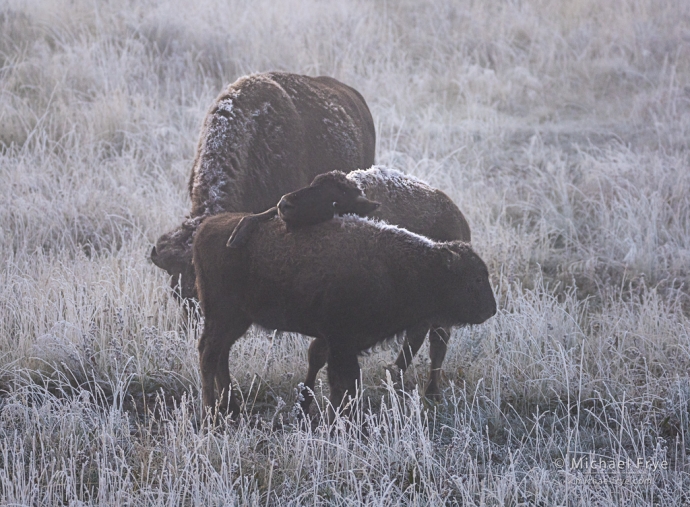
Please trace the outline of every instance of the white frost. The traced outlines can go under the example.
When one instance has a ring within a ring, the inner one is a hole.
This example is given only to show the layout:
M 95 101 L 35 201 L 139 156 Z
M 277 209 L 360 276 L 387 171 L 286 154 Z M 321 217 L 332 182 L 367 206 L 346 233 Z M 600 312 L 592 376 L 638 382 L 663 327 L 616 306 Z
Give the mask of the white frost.
M 383 231 L 388 231 L 405 238 L 414 243 L 421 244 L 427 247 L 434 247 L 438 244 L 427 237 L 417 234 L 398 226 L 383 221 L 368 217 L 364 217 L 354 214 L 345 214 L 347 215 L 333 217 L 333 220 L 341 222 L 341 227 L 347 227 L 348 225 L 366 223 L 375 227 Z
M 388 167 L 375 165 L 368 169 L 364 170 L 361 169 L 348 173 L 347 178 L 356 183 L 361 190 L 365 191 L 373 186 L 377 186 L 384 185 L 390 188 L 408 191 L 411 190 L 423 190 L 433 192 L 434 189 L 427 183 L 416 177 Z
M 203 138 L 198 163 L 195 169 L 193 186 L 194 191 L 201 190 L 203 202 L 203 215 L 214 215 L 224 211 L 223 204 L 228 201 L 227 189 L 232 177 L 226 170 L 225 165 L 230 162 L 232 158 L 240 158 L 235 162 L 240 163 L 246 154 L 247 139 L 253 135 L 255 126 L 253 117 L 259 114 L 261 110 L 254 115 L 245 115 L 241 109 L 235 109 L 234 104 L 240 93 L 236 91 L 224 97 L 213 106 L 213 113 L 207 116 L 202 133 Z
M 220 101 L 219 102 L 217 106 L 217 110 L 225 111 L 231 115 L 233 115 L 233 97 L 229 97 Z

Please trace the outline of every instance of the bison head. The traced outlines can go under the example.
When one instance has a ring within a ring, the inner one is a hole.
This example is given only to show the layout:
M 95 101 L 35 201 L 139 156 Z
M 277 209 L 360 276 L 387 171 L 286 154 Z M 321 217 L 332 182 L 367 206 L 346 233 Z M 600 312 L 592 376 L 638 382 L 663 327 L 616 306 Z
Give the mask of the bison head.
M 183 300 L 197 297 L 196 290 L 196 279 L 192 261 L 192 245 L 193 237 L 196 227 L 188 221 L 181 226 L 159 237 L 150 254 L 151 261 L 157 266 L 163 269 L 171 276 L 170 285 L 176 297 Z
M 360 188 L 352 181 L 347 179 L 345 173 L 338 171 L 333 171 L 316 177 L 310 186 L 290 193 L 283 196 L 278 204 L 278 212 L 281 217 L 289 226 L 296 227 L 315 224 L 332 219 L 334 215 L 353 214 L 367 216 L 378 208 L 380 204 L 366 198 Z

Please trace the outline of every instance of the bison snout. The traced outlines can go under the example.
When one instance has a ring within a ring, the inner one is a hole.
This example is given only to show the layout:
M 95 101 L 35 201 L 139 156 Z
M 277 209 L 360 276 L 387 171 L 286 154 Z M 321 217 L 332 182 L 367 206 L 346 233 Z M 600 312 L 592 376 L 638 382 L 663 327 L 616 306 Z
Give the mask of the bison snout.
M 483 313 L 480 318 L 481 322 L 483 322 L 496 315 L 497 311 L 497 306 L 495 298 L 492 292 L 490 296 L 487 295 L 487 301 L 484 306 L 485 311 L 481 313 Z

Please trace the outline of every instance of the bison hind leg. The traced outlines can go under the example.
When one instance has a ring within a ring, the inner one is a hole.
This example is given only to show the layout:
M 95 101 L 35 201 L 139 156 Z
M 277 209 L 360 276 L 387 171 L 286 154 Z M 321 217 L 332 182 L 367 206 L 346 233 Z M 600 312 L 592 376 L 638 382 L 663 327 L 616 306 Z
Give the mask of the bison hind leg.
M 300 393 L 301 397 L 300 404 L 304 414 L 308 414 L 310 406 L 313 400 L 313 391 L 316 379 L 318 373 L 323 367 L 327 363 L 329 350 L 327 342 L 322 338 L 315 338 L 309 346 L 308 355 L 308 369 L 307 376 L 304 382 L 304 387 Z
M 342 407 L 343 401 L 346 401 L 346 396 L 355 397 L 357 388 L 357 383 L 360 379 L 360 367 L 358 362 L 357 353 L 352 351 L 334 351 L 331 349 L 328 354 L 328 379 L 330 391 L 330 403 L 329 418 L 332 422 L 334 414 L 332 411 L 343 409 L 343 414 L 348 411 L 346 407 Z
M 431 362 L 430 369 L 429 380 L 425 390 L 425 396 L 430 399 L 435 400 L 440 399 L 440 390 L 439 386 L 440 380 L 441 370 L 447 351 L 447 347 L 450 337 L 450 330 L 442 327 L 433 327 L 429 336 L 429 353 Z

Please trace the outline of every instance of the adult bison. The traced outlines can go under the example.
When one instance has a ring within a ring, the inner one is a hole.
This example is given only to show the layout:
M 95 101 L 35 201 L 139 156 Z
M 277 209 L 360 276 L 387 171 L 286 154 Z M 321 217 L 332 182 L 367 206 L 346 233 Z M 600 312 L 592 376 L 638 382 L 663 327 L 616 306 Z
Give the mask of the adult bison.
M 228 211 L 257 212 L 274 205 L 283 194 L 308 185 L 316 175 L 332 170 L 350 171 L 371 166 L 374 161 L 375 131 L 371 114 L 363 97 L 354 89 L 330 77 L 312 77 L 279 72 L 242 76 L 218 96 L 204 119 L 189 185 L 192 210 L 180 226 L 159 237 L 150 254 L 151 261 L 171 275 L 171 286 L 182 299 L 196 297 L 194 269 L 192 263 L 192 240 L 199 225 L 205 217 Z
M 359 374 L 357 354 L 404 330 L 433 323 L 445 326 L 482 323 L 496 313 L 496 305 L 485 264 L 466 242 L 437 242 L 391 225 L 354 216 L 338 217 L 326 222 L 288 232 L 284 221 L 277 219 L 261 222 L 242 248 L 226 248 L 227 239 L 244 215 L 228 213 L 208 218 L 201 226 L 194 241 L 194 263 L 197 270 L 197 284 L 205 323 L 199 346 L 203 402 L 208 408 L 216 404 L 216 388 L 221 397 L 221 405 L 236 413 L 239 407 L 232 394 L 228 364 L 229 349 L 253 322 L 268 328 L 301 333 L 321 339 L 326 344 L 331 403 L 338 408 L 346 393 L 354 394 Z

